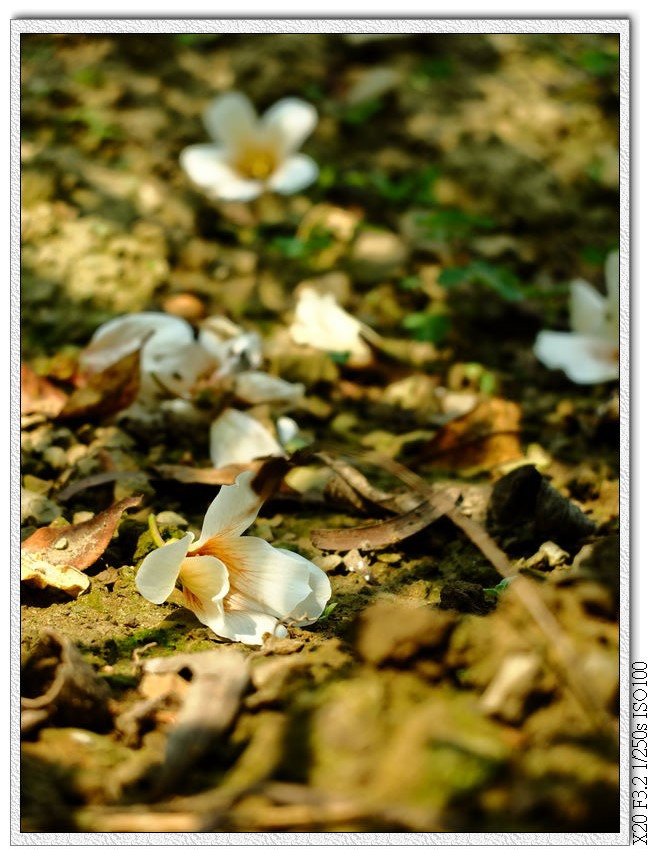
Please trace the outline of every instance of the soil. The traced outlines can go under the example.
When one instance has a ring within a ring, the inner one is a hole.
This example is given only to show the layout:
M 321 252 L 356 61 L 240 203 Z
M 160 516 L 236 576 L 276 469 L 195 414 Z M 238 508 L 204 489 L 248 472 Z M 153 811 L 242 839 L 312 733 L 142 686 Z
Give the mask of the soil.
M 456 524 L 444 517 L 395 545 L 361 554 L 358 568 L 313 546 L 311 530 L 352 527 L 389 516 L 330 480 L 323 493 L 322 466 L 307 461 L 298 484 L 267 502 L 250 533 L 315 560 L 330 576 L 335 604 L 317 624 L 267 641 L 261 649 L 223 643 L 187 610 L 146 602 L 133 586 L 136 567 L 153 545 L 146 523 L 150 513 L 172 512 L 162 535 L 198 528 L 217 487 L 169 480 L 157 471 L 162 464 L 209 467 L 207 428 L 216 406 L 203 406 L 192 422 L 165 413 L 146 427 L 120 414 L 93 420 L 38 420 L 22 432 L 23 540 L 38 526 L 77 521 L 125 496 L 144 495 L 142 504 L 124 516 L 104 555 L 87 570 L 91 588 L 77 597 L 25 585 L 21 597 L 23 651 L 26 659 L 49 629 L 69 639 L 109 691 L 110 728 L 76 727 L 52 714 L 25 732 L 21 781 L 23 832 L 250 831 L 618 832 L 618 403 L 615 383 L 583 387 L 539 365 L 531 350 L 538 329 L 567 329 L 567 283 L 580 276 L 604 291 L 603 262 L 618 242 L 618 43 L 607 35 L 437 35 L 363 41 L 323 35 L 22 36 L 22 350 L 32 370 L 67 388 L 76 358 L 99 324 L 119 314 L 159 308 L 193 321 L 220 313 L 265 337 L 265 369 L 306 386 L 306 396 L 292 415 L 306 441 L 355 464 L 379 489 L 398 490 L 397 479 L 362 459 L 370 451 L 397 459 L 429 483 L 462 489 L 465 512 L 482 525 L 494 483 L 509 519 L 506 534 L 493 532 L 553 619 L 569 655 L 538 625 L 533 611 Z M 315 185 L 289 198 L 266 196 L 250 204 L 209 202 L 184 176 L 177 159 L 184 146 L 208 140 L 200 116 L 209 99 L 230 88 L 243 90 L 261 111 L 286 94 L 312 101 L 319 113 L 319 126 L 303 147 L 322 168 Z M 183 704 L 179 673 L 159 703 L 129 717 L 145 698 L 146 660 L 204 651 L 235 652 L 249 660 L 250 677 L 235 714 L 170 787 L 156 784 Z M 286 348 L 285 336 L 299 284 L 330 288 L 344 307 L 381 336 L 370 366 L 358 369 L 322 352 Z M 475 427 L 448 426 L 443 397 L 475 396 L 489 410 Z M 535 491 L 508 509 L 502 478 L 523 465 L 536 466 Z M 539 520 L 539 484 L 554 499 L 555 519 Z M 70 484 L 107 472 L 117 477 L 65 495 Z M 556 509 L 579 525 L 574 534 Z

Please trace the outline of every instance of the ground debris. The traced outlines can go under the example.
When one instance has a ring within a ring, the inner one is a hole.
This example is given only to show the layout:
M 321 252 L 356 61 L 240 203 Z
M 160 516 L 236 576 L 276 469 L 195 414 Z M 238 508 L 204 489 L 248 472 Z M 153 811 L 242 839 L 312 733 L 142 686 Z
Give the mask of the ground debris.
M 54 528 L 42 528 L 33 533 L 22 545 L 22 551 L 29 553 L 38 553 L 51 564 L 57 566 L 67 566 L 83 570 L 96 562 L 108 545 L 125 510 L 141 504 L 142 496 L 123 498 L 91 519 L 77 525 Z
M 362 612 L 356 625 L 356 647 L 363 659 L 374 665 L 380 665 L 392 662 L 403 663 L 423 652 L 429 654 L 434 651 L 443 651 L 456 622 L 456 618 L 453 614 L 427 606 L 407 604 L 384 599 L 380 599 Z
M 514 470 L 495 483 L 488 508 L 487 527 L 491 534 L 499 540 L 506 551 L 531 555 L 541 543 L 550 540 L 573 549 L 580 546 L 584 539 L 595 533 L 596 526 L 576 505 L 562 495 L 532 466 L 526 465 Z
M 26 735 L 46 722 L 62 726 L 73 725 L 94 730 L 104 730 L 111 725 L 111 715 L 108 702 L 111 695 L 109 687 L 84 660 L 70 639 L 54 631 L 44 631 L 40 640 L 21 666 L 21 732 Z

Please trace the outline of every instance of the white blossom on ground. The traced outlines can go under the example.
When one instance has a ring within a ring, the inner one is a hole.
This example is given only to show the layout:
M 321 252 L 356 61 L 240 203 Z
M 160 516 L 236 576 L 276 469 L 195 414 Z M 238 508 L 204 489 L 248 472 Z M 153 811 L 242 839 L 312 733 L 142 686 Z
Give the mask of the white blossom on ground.
M 617 250 L 608 256 L 605 266 L 607 297 L 603 296 L 598 290 L 582 279 L 575 279 L 570 286 L 570 318 L 571 332 L 540 331 L 533 348 L 536 357 L 549 369 L 561 369 L 574 383 L 588 385 L 619 379 L 619 255 Z
M 261 645 L 266 634 L 286 633 L 285 625 L 309 625 L 318 620 L 331 596 L 331 588 L 327 574 L 298 553 L 273 547 L 263 539 L 241 535 L 256 519 L 262 502 L 251 486 L 253 472 L 243 472 L 232 485 L 222 487 L 206 513 L 199 540 L 190 531 L 181 539 L 168 542 L 145 556 L 136 576 L 136 587 L 145 598 L 158 605 L 168 600 L 187 607 L 218 636 L 252 645 Z
M 212 423 L 210 429 L 210 454 L 213 465 L 218 468 L 234 464 L 246 464 L 254 460 L 271 456 L 283 456 L 285 452 L 277 437 L 272 433 L 259 421 L 248 413 L 228 407 Z
M 196 341 L 192 326 L 184 319 L 161 312 L 144 312 L 123 315 L 112 319 L 99 327 L 80 356 L 80 367 L 84 372 L 97 374 L 143 346 L 140 361 L 141 379 L 140 398 L 145 399 L 160 394 L 187 398 L 198 377 L 214 367 L 215 359 L 207 349 Z
M 311 104 L 294 97 L 283 98 L 274 105 L 259 119 L 248 97 L 238 92 L 229 92 L 218 97 L 209 104 L 204 114 L 204 124 L 214 143 L 196 144 L 183 149 L 180 158 L 181 166 L 193 182 L 212 198 L 227 201 L 251 201 L 267 190 L 286 195 L 294 194 L 314 182 L 318 174 L 318 167 L 312 158 L 298 151 L 317 124 L 317 111 Z
M 364 324 L 345 311 L 338 303 L 332 294 L 321 294 L 311 287 L 305 287 L 300 291 L 293 320 L 289 329 L 290 336 L 297 344 L 310 346 L 325 351 L 348 355 L 348 361 L 351 365 L 364 366 L 372 361 L 372 351 L 362 337 L 362 333 L 371 331 Z

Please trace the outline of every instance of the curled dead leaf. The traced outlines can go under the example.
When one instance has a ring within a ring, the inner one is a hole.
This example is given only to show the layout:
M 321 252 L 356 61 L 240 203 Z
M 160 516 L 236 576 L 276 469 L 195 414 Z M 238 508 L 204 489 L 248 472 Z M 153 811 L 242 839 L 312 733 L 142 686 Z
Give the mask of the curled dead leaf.
M 466 468 L 486 469 L 523 458 L 520 437 L 521 410 L 519 404 L 495 397 L 480 401 L 475 408 L 463 415 L 452 420 L 443 427 L 426 447 L 424 457 L 437 465 L 458 469 Z
M 48 561 L 42 553 L 21 551 L 21 583 L 28 583 L 39 589 L 55 588 L 75 598 L 89 588 L 90 582 L 88 577 L 75 567 L 63 564 L 54 564 Z
M 141 504 L 142 496 L 124 498 L 89 520 L 77 525 L 54 528 L 46 527 L 37 530 L 21 546 L 22 553 L 39 553 L 49 564 L 57 566 L 66 566 L 83 570 L 93 564 L 102 554 L 108 545 L 124 511 L 129 508 Z
M 42 414 L 48 417 L 54 417 L 58 415 L 67 399 L 65 392 L 53 384 L 46 378 L 37 374 L 25 363 L 21 363 L 21 416 L 36 414 Z
M 58 418 L 66 420 L 81 420 L 101 418 L 115 414 L 131 405 L 137 396 L 140 388 L 140 346 L 137 350 L 127 355 L 112 365 L 99 372 L 90 375 L 82 385 L 70 395 L 60 411 Z

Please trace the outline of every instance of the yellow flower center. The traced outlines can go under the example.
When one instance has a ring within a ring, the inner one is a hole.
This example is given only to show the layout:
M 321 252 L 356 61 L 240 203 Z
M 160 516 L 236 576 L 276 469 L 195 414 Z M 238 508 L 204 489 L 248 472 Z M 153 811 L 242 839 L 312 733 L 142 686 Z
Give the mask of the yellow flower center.
M 235 163 L 235 167 L 239 173 L 248 178 L 260 181 L 267 180 L 277 167 L 277 158 L 274 152 L 269 148 L 256 145 L 245 148 L 237 157 Z

